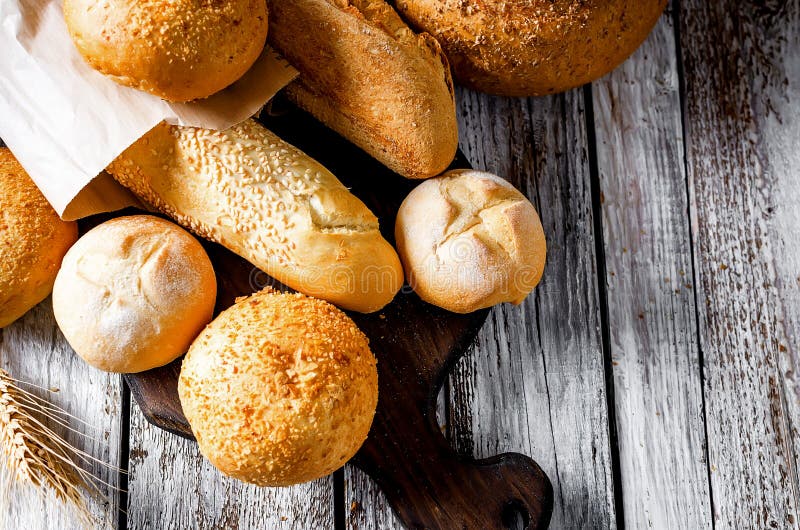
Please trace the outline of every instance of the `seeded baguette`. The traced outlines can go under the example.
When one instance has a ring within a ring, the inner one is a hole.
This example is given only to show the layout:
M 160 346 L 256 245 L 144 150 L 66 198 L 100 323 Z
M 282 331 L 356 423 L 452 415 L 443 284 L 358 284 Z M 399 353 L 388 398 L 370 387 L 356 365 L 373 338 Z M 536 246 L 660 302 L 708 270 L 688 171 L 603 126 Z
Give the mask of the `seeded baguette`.
M 322 165 L 251 119 L 224 131 L 218 131 L 161 124 L 137 141 L 109 166 L 108 170 L 122 185 L 199 236 L 220 243 L 286 285 L 300 292 L 326 300 L 343 308 L 366 313 L 376 311 L 390 302 L 402 284 L 403 272 L 396 252 L 381 235 L 375 215 Z
M 334 130 L 394 171 L 408 178 L 427 178 L 437 175 L 446 169 L 455 156 L 458 140 L 455 106 L 450 68 L 438 42 L 427 33 L 416 35 L 384 0 L 268 0 L 270 15 L 270 44 L 282 53 L 302 74 L 285 89 L 289 98 Z

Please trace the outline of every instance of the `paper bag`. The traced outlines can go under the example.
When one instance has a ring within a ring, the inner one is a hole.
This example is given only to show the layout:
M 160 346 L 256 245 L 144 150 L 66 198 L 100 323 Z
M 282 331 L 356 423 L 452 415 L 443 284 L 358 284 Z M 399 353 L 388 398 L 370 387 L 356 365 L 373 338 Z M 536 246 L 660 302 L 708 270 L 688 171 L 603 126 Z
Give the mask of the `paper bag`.
M 135 199 L 102 170 L 127 147 L 160 122 L 216 129 L 227 128 L 253 115 L 279 90 L 297 76 L 297 71 L 271 49 L 266 48 L 254 65 L 239 81 L 208 99 L 174 105 L 147 93 L 120 85 L 88 66 L 77 51 L 68 34 L 61 9 L 61 0 L 0 0 L 0 135 L 62 218 L 72 220 L 96 213 L 115 210 L 135 203 Z

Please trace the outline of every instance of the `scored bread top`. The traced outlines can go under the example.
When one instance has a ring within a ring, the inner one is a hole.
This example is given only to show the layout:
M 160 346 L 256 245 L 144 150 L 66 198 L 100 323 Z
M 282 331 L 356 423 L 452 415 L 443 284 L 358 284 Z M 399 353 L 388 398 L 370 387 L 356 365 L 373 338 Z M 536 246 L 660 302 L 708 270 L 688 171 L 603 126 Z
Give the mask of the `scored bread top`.
M 404 23 L 395 10 L 390 7 L 384 0 L 334 0 L 333 3 L 342 9 L 352 13 L 385 32 L 397 40 L 408 45 L 417 45 L 417 35 Z
M 66 254 L 56 279 L 53 294 L 53 310 L 60 329 L 74 350 L 87 362 L 96 368 L 111 372 L 134 373 L 165 365 L 184 353 L 198 333 L 211 319 L 216 299 L 216 280 L 212 265 L 199 241 L 172 222 L 148 215 L 116 217 L 90 230 Z
M 473 170 L 451 170 L 439 177 L 425 181 L 411 192 L 400 207 L 396 225 L 396 240 L 410 285 L 422 299 L 451 311 L 465 313 L 504 302 L 520 303 L 538 283 L 542 275 L 545 261 L 546 245 L 540 220 L 534 206 L 509 183 L 496 175 Z

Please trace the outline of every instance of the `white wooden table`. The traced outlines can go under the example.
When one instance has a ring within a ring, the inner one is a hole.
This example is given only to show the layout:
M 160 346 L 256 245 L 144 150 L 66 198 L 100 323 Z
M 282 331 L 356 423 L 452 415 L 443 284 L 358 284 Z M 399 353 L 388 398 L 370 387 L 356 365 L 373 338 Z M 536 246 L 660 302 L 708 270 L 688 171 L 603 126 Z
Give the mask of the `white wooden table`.
M 457 368 L 442 395 L 442 421 L 453 444 L 462 452 L 484 457 L 512 449 L 533 456 L 550 476 L 556 492 L 552 528 L 767 529 L 800 527 L 800 485 L 798 478 L 800 406 L 800 211 L 800 0 L 752 2 L 684 0 L 671 6 L 641 49 L 623 66 L 590 86 L 547 98 L 503 99 L 460 90 L 457 99 L 462 148 L 475 167 L 495 172 L 516 184 L 539 208 L 549 243 L 548 263 L 543 282 L 521 307 L 500 306 L 493 311 L 473 349 Z M 109 492 L 109 503 L 92 503 L 92 511 L 111 528 L 205 529 L 390 528 L 397 526 L 379 491 L 351 467 L 314 483 L 285 489 L 260 489 L 223 478 L 199 454 L 195 445 L 148 425 L 117 377 L 93 371 L 76 358 L 57 330 L 48 300 L 0 334 L 0 364 L 19 378 L 60 389 L 51 399 L 100 429 L 97 443 L 69 438 L 95 456 L 128 469 L 128 475 L 103 475 L 128 493 Z M 57 502 L 43 502 L 25 491 L 13 493 L 8 511 L 17 528 L 69 529 L 78 524 Z

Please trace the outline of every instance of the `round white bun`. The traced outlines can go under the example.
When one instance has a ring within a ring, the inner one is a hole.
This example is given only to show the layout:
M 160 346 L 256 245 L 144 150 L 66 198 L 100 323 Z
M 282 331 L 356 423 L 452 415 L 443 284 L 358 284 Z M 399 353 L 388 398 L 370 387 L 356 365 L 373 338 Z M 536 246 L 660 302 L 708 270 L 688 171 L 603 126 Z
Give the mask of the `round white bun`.
M 126 373 L 140 372 L 167 364 L 183 354 L 200 331 L 211 320 L 216 297 L 216 280 L 210 260 L 198 241 L 177 225 L 153 216 L 137 215 L 118 218 L 99 225 L 83 236 L 67 253 L 56 278 L 53 293 L 53 308 L 58 325 L 73 349 L 89 364 L 104 371 Z
M 422 300 L 457 313 L 467 313 L 503 302 L 521 303 L 540 280 L 545 265 L 546 247 L 542 225 L 534 206 L 508 182 L 493 174 L 471 170 L 452 170 L 418 185 L 406 198 L 398 211 L 395 230 L 397 248 L 409 283 Z

